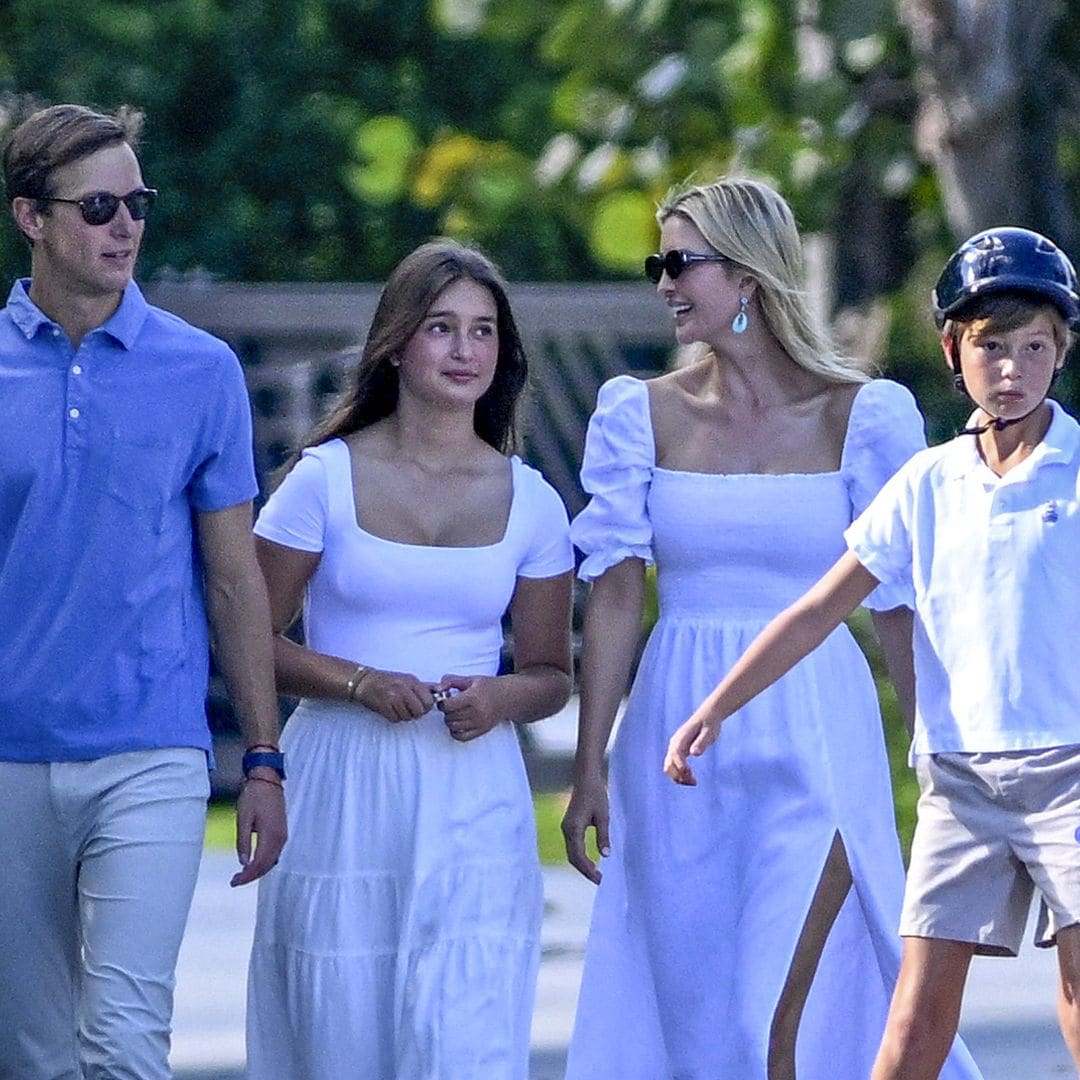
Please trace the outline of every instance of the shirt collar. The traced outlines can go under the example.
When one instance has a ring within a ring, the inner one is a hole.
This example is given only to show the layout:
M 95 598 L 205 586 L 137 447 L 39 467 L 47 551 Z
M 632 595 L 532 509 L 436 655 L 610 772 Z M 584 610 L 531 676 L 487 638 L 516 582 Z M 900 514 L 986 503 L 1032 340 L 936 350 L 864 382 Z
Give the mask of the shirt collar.
M 113 338 L 127 350 L 132 348 L 147 316 L 148 305 L 136 283 L 132 280 L 126 287 L 119 306 L 116 311 L 99 329 Z M 14 323 L 29 341 L 43 327 L 53 328 L 56 324 L 37 307 L 29 297 L 30 278 L 16 280 L 12 287 L 8 300 L 8 311 Z
M 1052 412 L 1051 422 L 1044 437 L 1029 457 L 1030 469 L 1046 463 L 1072 461 L 1080 452 L 1080 427 L 1055 399 L 1046 398 Z M 978 451 L 976 436 L 962 435 L 952 440 L 946 447 L 945 472 L 952 478 L 961 478 L 970 474 L 974 471 L 986 467 Z M 967 426 L 976 425 L 977 410 L 968 418 Z

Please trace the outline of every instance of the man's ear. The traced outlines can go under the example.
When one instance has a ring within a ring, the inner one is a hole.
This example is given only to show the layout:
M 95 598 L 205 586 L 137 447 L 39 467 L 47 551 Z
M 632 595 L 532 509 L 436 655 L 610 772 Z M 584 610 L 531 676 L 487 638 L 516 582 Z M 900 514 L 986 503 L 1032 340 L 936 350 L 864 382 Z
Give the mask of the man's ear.
M 17 227 L 29 240 L 34 241 L 41 238 L 42 233 L 42 220 L 44 216 L 37 205 L 36 200 L 25 197 L 16 197 L 11 204 L 12 214 Z

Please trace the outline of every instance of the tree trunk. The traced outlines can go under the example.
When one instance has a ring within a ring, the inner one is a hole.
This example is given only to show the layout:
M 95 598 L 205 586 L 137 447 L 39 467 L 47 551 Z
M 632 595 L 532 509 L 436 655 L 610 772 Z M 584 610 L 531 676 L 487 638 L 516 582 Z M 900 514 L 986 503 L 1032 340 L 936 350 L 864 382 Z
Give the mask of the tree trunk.
M 984 228 L 1005 224 L 1020 225 L 1048 234 L 1067 250 L 1077 252 L 1076 224 L 1057 163 L 1059 79 L 1050 38 L 1063 9 L 1057 0 L 898 0 L 900 19 L 907 28 L 919 66 L 918 83 L 920 102 L 917 141 L 920 153 L 933 164 L 939 178 L 947 221 L 958 240 Z

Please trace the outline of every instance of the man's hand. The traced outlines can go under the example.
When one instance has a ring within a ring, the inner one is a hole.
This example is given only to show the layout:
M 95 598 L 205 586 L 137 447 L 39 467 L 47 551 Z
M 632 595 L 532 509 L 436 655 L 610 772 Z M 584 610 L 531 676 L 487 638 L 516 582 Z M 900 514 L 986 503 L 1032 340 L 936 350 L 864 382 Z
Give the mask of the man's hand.
M 287 838 L 287 830 L 283 784 L 273 771 L 260 767 L 255 769 L 242 785 L 237 804 L 237 830 L 236 849 L 242 869 L 231 878 L 230 885 L 235 887 L 255 881 L 276 864 Z M 253 847 L 253 837 L 258 838 Z

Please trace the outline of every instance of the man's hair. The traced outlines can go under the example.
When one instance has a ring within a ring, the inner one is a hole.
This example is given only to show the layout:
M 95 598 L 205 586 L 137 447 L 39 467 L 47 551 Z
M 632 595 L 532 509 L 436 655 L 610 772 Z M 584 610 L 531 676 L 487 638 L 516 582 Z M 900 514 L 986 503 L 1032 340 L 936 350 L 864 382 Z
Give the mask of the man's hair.
M 1075 338 L 1058 306 L 1044 296 L 1009 290 L 1002 290 L 973 299 L 944 323 L 942 333 L 952 344 L 953 356 L 958 356 L 959 342 L 964 330 L 972 323 L 981 322 L 988 333 L 1005 333 L 1022 327 L 1040 313 L 1045 312 L 1051 317 L 1054 339 L 1058 347 L 1068 351 Z
M 112 145 L 126 143 L 136 150 L 143 125 L 144 113 L 125 105 L 108 115 L 80 105 L 60 104 L 38 110 L 21 123 L 10 136 L 4 149 L 3 162 L 6 197 L 9 203 L 17 197 L 40 199 L 52 195 L 51 180 L 55 170 Z

